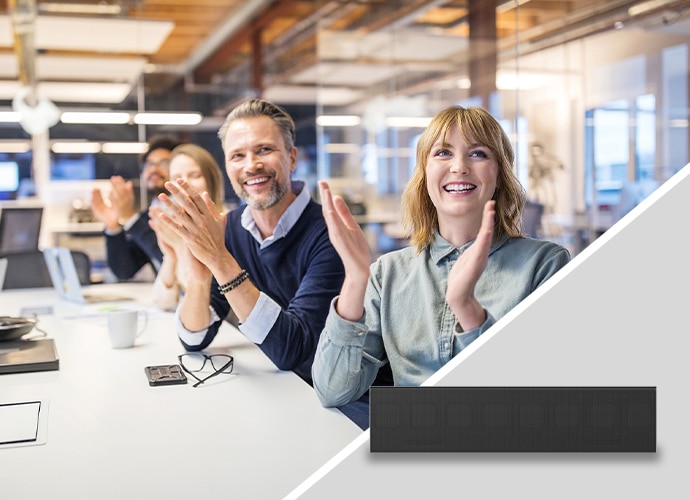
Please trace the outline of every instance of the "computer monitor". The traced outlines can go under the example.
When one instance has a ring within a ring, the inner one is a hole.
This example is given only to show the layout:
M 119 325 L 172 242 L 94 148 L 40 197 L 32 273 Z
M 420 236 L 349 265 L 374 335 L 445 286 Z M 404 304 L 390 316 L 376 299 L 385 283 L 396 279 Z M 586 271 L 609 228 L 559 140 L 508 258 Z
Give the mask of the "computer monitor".
M 18 163 L 14 161 L 4 161 L 0 161 L 0 199 L 8 200 L 9 199 L 15 199 L 17 191 L 18 191 L 20 182 L 19 167 Z
M 5 207 L 0 210 L 0 254 L 14 252 L 18 252 L 38 249 L 40 231 L 43 211 L 43 207 Z
M 53 153 L 51 157 L 51 167 L 50 172 L 51 180 L 61 181 L 62 180 L 91 180 L 95 179 L 96 171 L 96 166 L 95 155 L 91 153 L 77 154 L 57 153 Z

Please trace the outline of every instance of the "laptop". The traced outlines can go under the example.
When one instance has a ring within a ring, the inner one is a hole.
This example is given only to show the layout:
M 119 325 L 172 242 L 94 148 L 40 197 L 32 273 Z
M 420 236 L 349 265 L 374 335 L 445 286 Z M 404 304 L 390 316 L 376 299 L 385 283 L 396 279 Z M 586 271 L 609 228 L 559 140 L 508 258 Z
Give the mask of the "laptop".
M 71 302 L 82 304 L 129 300 L 133 300 L 133 298 L 114 294 L 98 293 L 84 293 L 81 286 L 75 264 L 70 249 L 65 247 L 48 247 L 43 250 L 43 254 L 46 262 L 53 286 L 61 299 Z
M 0 374 L 30 372 L 55 370 L 59 370 L 59 359 L 54 340 L 50 338 L 42 338 L 44 339 L 26 340 L 13 340 L 0 342 Z
M 39 238 L 41 227 L 43 211 L 43 207 L 4 207 L 0 212 L 0 253 L 18 252 L 38 249 Z

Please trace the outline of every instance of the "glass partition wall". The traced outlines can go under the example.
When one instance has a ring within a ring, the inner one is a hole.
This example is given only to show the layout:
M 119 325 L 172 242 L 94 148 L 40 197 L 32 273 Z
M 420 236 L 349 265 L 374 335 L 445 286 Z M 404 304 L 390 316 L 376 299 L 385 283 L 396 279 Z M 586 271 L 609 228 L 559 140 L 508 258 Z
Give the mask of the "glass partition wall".
M 317 132 L 317 178 L 329 178 L 333 187 L 345 197 L 381 253 L 402 244 L 397 224 L 400 195 L 413 170 L 416 141 L 433 114 L 451 104 L 483 106 L 499 119 L 513 141 L 517 156 L 516 171 L 527 192 L 528 199 L 544 207 L 537 236 L 559 242 L 577 254 L 688 162 L 688 44 L 690 40 L 690 2 L 501 1 L 428 2 L 413 11 L 408 1 L 380 2 L 381 16 L 405 13 L 383 30 L 370 30 L 371 23 L 352 24 L 347 30 L 328 19 L 322 19 L 318 33 L 317 64 L 311 70 L 319 85 Z M 333 90 L 345 86 L 348 91 L 333 100 Z
M 452 103 L 483 106 L 500 120 L 517 150 L 516 172 L 534 206 L 542 208 L 533 235 L 560 242 L 577 254 L 688 162 L 688 44 L 690 40 L 690 0 L 356 0 L 285 1 L 267 8 L 267 19 L 245 42 L 224 53 L 233 69 L 218 72 L 208 85 L 184 81 L 163 95 L 144 95 L 145 81 L 137 88 L 137 105 L 145 109 L 199 109 L 207 115 L 202 125 L 161 129 L 208 148 L 222 165 L 223 155 L 216 133 L 226 113 L 246 97 L 261 95 L 282 105 L 296 118 L 300 156 L 295 176 L 306 179 L 315 192 L 317 178 L 329 179 L 335 191 L 343 195 L 379 253 L 404 245 L 399 223 L 399 197 L 414 168 L 416 141 L 433 115 Z M 15 137 L 26 137 L 17 123 L 0 124 L 0 161 L 17 163 L 20 185 L 0 195 L 10 199 L 33 195 L 44 185 L 44 199 L 64 207 L 73 199 L 87 198 L 93 185 L 115 174 L 136 178 L 139 174 L 138 155 L 81 151 L 79 158 L 48 152 L 48 145 L 33 152 L 1 149 Z M 89 126 L 59 123 L 49 131 L 51 141 L 136 141 L 157 131 L 141 124 Z M 285 20 L 270 10 L 295 12 L 290 29 L 279 27 Z M 61 210 L 49 210 L 55 220 L 68 220 Z M 237 202 L 226 178 L 228 203 Z M 73 180 L 75 172 L 91 180 Z

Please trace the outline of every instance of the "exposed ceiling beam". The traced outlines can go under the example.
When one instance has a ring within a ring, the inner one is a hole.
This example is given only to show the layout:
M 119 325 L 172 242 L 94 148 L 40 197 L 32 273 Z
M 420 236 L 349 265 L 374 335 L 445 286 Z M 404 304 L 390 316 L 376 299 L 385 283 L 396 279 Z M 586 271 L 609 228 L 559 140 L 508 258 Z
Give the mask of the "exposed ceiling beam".
M 255 18 L 258 14 L 274 1 L 272 0 L 254 0 L 245 3 L 236 13 L 225 21 L 220 28 L 210 35 L 200 47 L 195 50 L 193 54 L 183 65 L 183 73 L 186 74 L 196 71 L 199 66 L 205 66 L 208 59 L 212 57 L 226 42 L 236 36 L 245 26 L 251 20 Z
M 231 36 L 226 39 L 216 50 L 197 65 L 194 72 L 195 80 L 206 82 L 221 69 L 225 67 L 225 62 L 229 59 L 246 43 L 252 40 L 255 32 L 260 30 L 287 13 L 293 10 L 298 1 L 294 0 L 280 0 L 272 2 L 262 2 L 264 8 L 256 14 L 257 9 L 252 12 L 253 18 L 247 13 L 242 23 L 238 23 L 237 28 Z

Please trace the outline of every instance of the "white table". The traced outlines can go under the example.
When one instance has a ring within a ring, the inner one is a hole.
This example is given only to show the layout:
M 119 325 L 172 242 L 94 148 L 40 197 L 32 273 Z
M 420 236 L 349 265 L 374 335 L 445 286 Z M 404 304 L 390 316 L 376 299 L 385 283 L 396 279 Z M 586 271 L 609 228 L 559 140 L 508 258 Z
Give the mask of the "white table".
M 0 497 L 4 500 L 62 498 L 134 499 L 147 498 L 202 498 L 281 499 L 360 434 L 361 430 L 339 411 L 321 407 L 312 388 L 291 372 L 282 372 L 252 343 L 226 323 L 208 351 L 230 353 L 235 357 L 234 374 L 217 376 L 197 388 L 187 385 L 149 387 L 144 371 L 146 365 L 177 363 L 177 355 L 184 352 L 175 332 L 173 314 L 154 310 L 149 298 L 150 284 L 115 284 L 90 287 L 97 290 L 138 296 L 137 302 L 126 305 L 146 308 L 149 312 L 148 327 L 133 349 L 115 350 L 109 346 L 104 315 L 95 305 L 77 306 L 58 301 L 52 290 L 21 290 L 0 292 L 0 314 L 18 315 L 22 306 L 53 305 L 55 314 L 41 317 L 38 326 L 56 341 L 61 366 L 58 371 L 0 375 L 0 402 L 46 400 L 49 404 L 46 444 L 41 445 L 0 449 Z

